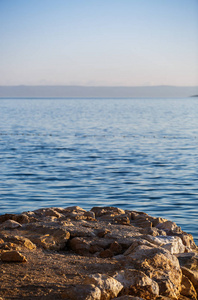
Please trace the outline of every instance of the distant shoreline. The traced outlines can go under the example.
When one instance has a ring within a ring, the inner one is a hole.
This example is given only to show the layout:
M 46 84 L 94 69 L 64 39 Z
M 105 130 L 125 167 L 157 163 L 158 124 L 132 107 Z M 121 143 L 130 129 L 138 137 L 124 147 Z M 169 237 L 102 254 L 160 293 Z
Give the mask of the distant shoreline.
M 145 86 L 114 86 L 116 87 L 108 86 L 0 86 L 0 98 L 176 98 L 197 97 L 198 93 L 198 86 Z

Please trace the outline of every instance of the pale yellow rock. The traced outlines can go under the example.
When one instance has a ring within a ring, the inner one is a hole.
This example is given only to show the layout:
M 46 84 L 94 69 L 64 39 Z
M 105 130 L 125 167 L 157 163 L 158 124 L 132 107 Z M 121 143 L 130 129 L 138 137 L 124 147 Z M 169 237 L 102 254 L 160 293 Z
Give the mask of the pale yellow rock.
M 34 250 L 36 249 L 36 245 L 29 240 L 29 239 L 22 236 L 11 236 L 9 239 L 9 241 L 21 247 L 24 247 L 30 250 Z
M 151 292 L 151 298 L 153 294 L 154 295 L 159 295 L 159 287 L 157 283 L 146 275 L 145 273 L 139 270 L 133 269 L 126 269 L 117 273 L 114 277 L 114 278 L 120 282 L 121 282 L 124 287 L 124 294 L 128 294 L 129 290 L 131 286 L 141 287 L 145 288 L 145 291 L 149 290 L 148 289 L 148 287 L 150 287 L 149 291 Z
M 20 252 L 16 251 L 9 251 L 2 253 L 1 258 L 2 261 L 7 262 L 25 262 L 27 261 L 25 257 L 26 256 L 23 256 Z
M 184 253 L 185 251 L 185 247 L 180 237 L 174 236 L 159 236 L 155 237 L 150 235 L 148 235 L 144 237 L 145 239 L 154 244 L 168 250 L 172 254 Z
M 147 241 L 148 245 L 143 241 L 138 241 L 127 250 L 124 254 L 126 258 L 125 260 L 127 264 L 127 260 L 138 265 L 135 267 L 141 270 L 147 268 L 147 275 L 159 284 L 159 295 L 167 296 L 173 299 L 177 299 L 180 293 L 182 273 L 180 267 L 179 262 L 175 255 L 171 255 L 171 253 L 167 250 L 152 244 Z
M 92 284 L 98 287 L 101 291 L 101 300 L 108 300 L 116 297 L 123 288 L 123 285 L 118 281 L 112 277 L 102 274 L 97 273 L 97 274 L 90 275 L 85 278 L 84 283 L 85 284 Z

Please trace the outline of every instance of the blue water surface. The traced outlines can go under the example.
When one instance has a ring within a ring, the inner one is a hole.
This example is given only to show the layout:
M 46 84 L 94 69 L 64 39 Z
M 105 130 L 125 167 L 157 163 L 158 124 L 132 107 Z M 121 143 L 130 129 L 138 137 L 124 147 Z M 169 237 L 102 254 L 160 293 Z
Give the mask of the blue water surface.
M 124 209 L 143 211 L 153 216 L 160 216 L 175 221 L 183 230 L 193 234 L 198 242 L 198 101 L 195 97 L 184 99 L 0 99 L 0 214 L 9 213 L 18 213 L 43 207 L 64 207 L 74 205 L 78 205 L 86 209 L 96 206 L 117 206 Z

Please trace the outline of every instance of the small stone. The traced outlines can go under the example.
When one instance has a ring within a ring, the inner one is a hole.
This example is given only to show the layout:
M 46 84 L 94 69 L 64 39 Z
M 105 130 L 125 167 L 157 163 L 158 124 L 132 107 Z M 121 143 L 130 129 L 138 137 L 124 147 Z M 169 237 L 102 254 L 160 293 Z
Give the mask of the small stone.
M 147 214 L 143 212 L 132 211 L 131 214 L 131 219 L 133 220 L 140 219 L 144 219 L 148 217 L 148 214 Z
M 103 258 L 109 258 L 113 257 L 114 254 L 113 253 L 110 249 L 107 249 L 100 252 L 100 257 Z
M 25 262 L 27 261 L 25 257 L 26 256 L 23 256 L 20 252 L 16 251 L 9 251 L 2 253 L 1 258 L 2 261 L 7 262 Z
M 99 238 L 102 238 L 107 234 L 111 232 L 107 229 L 101 229 L 96 232 L 98 233 L 96 233 Z
M 117 255 L 122 253 L 122 246 L 116 241 L 114 242 L 110 245 L 109 251 L 110 249 L 112 251 L 114 255 Z
M 81 255 L 85 255 L 89 253 L 90 245 L 91 242 L 86 240 L 86 239 L 80 237 L 76 237 L 72 239 L 69 242 L 69 248 L 75 252 L 76 253 Z
M 4 243 L 0 245 L 0 249 L 5 250 L 20 250 L 20 247 L 19 246 L 15 244 L 10 242 L 5 242 L 7 243 Z
M 11 220 L 9 219 L 2 223 L 0 227 L 2 228 L 0 229 L 15 229 L 23 226 L 19 223 L 13 220 Z
M 152 222 L 147 218 L 145 219 L 136 219 L 135 221 L 135 225 L 139 227 L 146 228 L 151 228 L 152 226 Z
M 61 297 L 62 299 L 77 300 L 100 300 L 101 298 L 101 290 L 97 287 L 91 284 L 87 285 L 80 285 L 70 286 L 69 288 L 62 292 Z
M 125 215 L 123 217 L 122 215 L 120 216 L 115 217 L 115 223 L 117 223 L 123 225 L 130 225 L 130 221 L 129 217 Z
M 88 220 L 95 220 L 95 213 L 92 211 L 87 211 L 89 212 L 85 212 L 84 214 L 85 218 L 86 216 Z
M 121 214 L 125 214 L 125 211 L 122 209 L 115 207 L 94 207 L 90 210 L 94 212 L 96 217 L 100 217 L 104 215 L 108 215 L 115 216 Z
M 103 251 L 104 249 L 103 248 L 98 246 L 99 245 L 91 245 L 89 249 L 89 252 L 92 254 Z
M 36 249 L 36 245 L 33 243 L 27 238 L 20 236 L 11 236 L 7 238 L 8 242 L 12 243 L 20 247 L 24 247 L 30 250 L 34 250 Z

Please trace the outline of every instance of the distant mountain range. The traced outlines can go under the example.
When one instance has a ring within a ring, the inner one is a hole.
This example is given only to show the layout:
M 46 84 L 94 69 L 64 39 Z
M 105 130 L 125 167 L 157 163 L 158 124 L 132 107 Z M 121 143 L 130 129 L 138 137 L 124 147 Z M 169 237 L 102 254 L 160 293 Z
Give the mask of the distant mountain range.
M 115 87 L 107 86 L 26 86 L 20 85 L 22 86 L 0 86 L 0 98 L 147 98 L 158 97 L 162 98 L 179 97 L 188 97 L 198 95 L 198 86 L 187 86 L 183 87 L 175 86 L 137 86 L 129 87 L 119 86 Z

